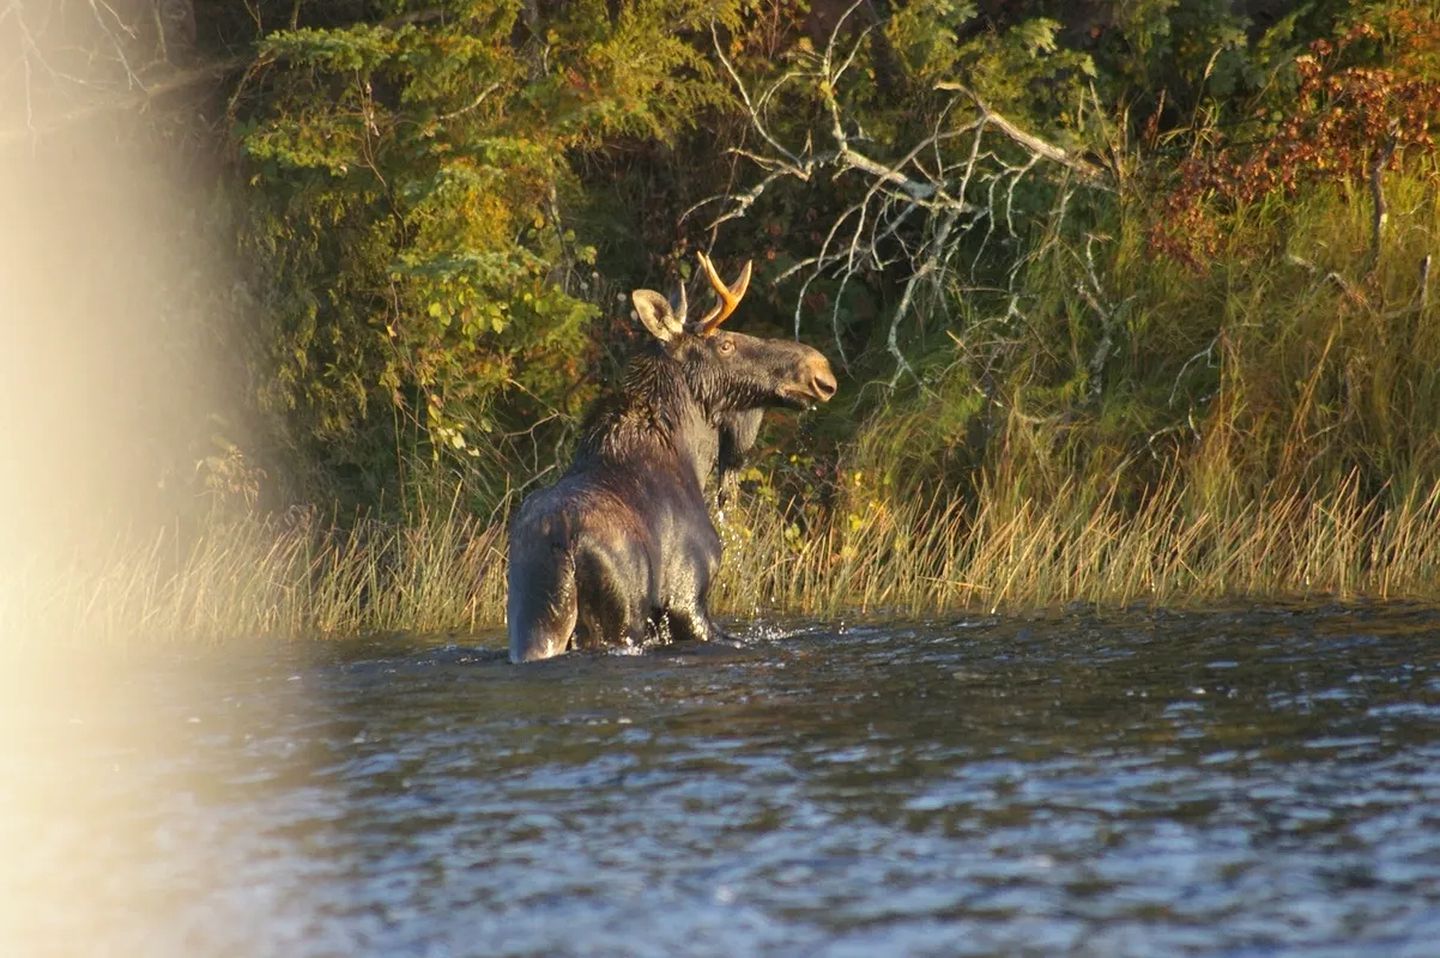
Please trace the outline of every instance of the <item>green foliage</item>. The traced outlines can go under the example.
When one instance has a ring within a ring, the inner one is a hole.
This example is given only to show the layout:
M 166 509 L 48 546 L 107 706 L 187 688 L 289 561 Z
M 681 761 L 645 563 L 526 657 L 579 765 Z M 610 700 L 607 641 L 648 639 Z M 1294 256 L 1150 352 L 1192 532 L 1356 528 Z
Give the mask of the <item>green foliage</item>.
M 623 6 L 612 19 L 602 3 L 576 3 L 542 19 L 531 7 L 495 0 L 447 3 L 444 17 L 271 32 L 260 44 L 261 71 L 245 89 L 236 130 L 248 171 L 250 217 L 242 239 L 263 321 L 254 373 L 261 406 L 274 420 L 285 447 L 277 452 L 301 497 L 343 494 L 369 502 L 404 478 L 394 466 L 430 462 L 443 471 L 458 469 L 491 501 L 506 488 L 514 460 L 531 461 L 544 432 L 571 422 L 589 392 L 582 382 L 589 346 L 585 330 L 601 311 L 593 299 L 596 247 L 568 225 L 582 198 L 572 159 L 619 137 L 671 138 L 716 96 L 707 62 L 682 36 L 734 16 L 732 4 L 669 0 Z M 339 476 L 349 489 L 324 486 Z
M 885 25 L 885 34 L 910 76 L 920 83 L 930 83 L 953 78 L 964 47 L 959 35 L 964 26 L 976 16 L 976 6 L 972 3 L 958 3 L 953 0 L 921 0 L 898 9 Z
M 625 290 L 674 282 L 697 245 L 760 266 L 743 322 L 762 334 L 793 328 L 843 362 L 846 388 L 834 411 L 797 426 L 775 416 L 763 483 L 778 503 L 809 492 L 821 511 L 841 501 L 841 463 L 904 496 L 941 486 L 970 496 L 1001 480 L 1041 497 L 1076 479 L 1119 486 L 1120 501 L 1138 503 L 1160 475 L 1193 461 L 1196 487 L 1248 490 L 1359 475 L 1368 494 L 1397 474 L 1424 478 L 1434 469 L 1430 343 L 1421 326 L 1406 339 L 1391 328 L 1414 299 L 1414 264 L 1436 229 L 1423 186 L 1433 174 L 1434 69 L 1440 38 L 1434 14 L 1409 3 L 1256 5 L 1140 0 L 1104 5 L 925 0 L 884 8 L 775 0 L 654 0 L 544 5 L 508 0 L 298 6 L 261 1 L 253 60 L 227 98 L 237 173 L 226 194 L 238 224 L 249 335 L 239 346 L 262 427 L 227 437 L 203 468 L 248 503 L 341 502 L 347 507 L 402 508 L 429 484 L 461 484 L 470 507 L 486 512 L 558 462 L 581 411 L 626 348 Z M 921 204 L 897 217 L 928 176 L 970 208 L 944 245 L 939 273 L 895 323 L 903 291 L 939 235 L 940 210 Z M 837 119 L 851 149 L 910 179 L 873 207 L 874 175 L 853 164 L 779 177 L 767 136 L 817 164 L 836 154 Z M 818 271 L 801 290 L 802 263 L 859 219 L 884 234 L 866 257 Z M 1382 171 L 1393 206 L 1382 243 L 1369 230 L 1368 170 L 1387 137 L 1398 144 Z M 752 204 L 714 230 L 691 207 L 717 193 L 739 195 L 764 181 Z M 1062 164 L 1000 129 L 998 118 L 1064 152 Z M 888 388 L 899 358 L 913 374 Z
M 196 353 L 197 325 L 224 325 L 261 423 L 219 418 L 167 465 L 167 490 L 248 510 L 315 502 L 345 519 L 365 510 L 417 517 L 434 488 L 459 489 L 461 535 L 439 534 L 422 558 L 371 560 L 359 539 L 331 585 L 346 623 L 423 622 L 422 605 L 445 605 L 449 623 L 478 621 L 466 597 L 479 565 L 449 562 L 459 545 L 556 465 L 584 405 L 630 344 L 624 292 L 685 277 L 695 247 L 757 264 L 741 323 L 762 335 L 797 331 L 841 366 L 841 397 L 814 417 L 773 416 L 745 482 L 770 511 L 732 529 L 745 557 L 726 593 L 734 603 L 834 609 L 850 601 L 928 609 L 964 600 L 1223 592 L 1322 581 L 1341 591 L 1369 581 L 1387 595 L 1433 576 L 1440 424 L 1440 320 L 1427 263 L 1440 234 L 1434 130 L 1440 119 L 1440 23 L 1434 4 L 1135 0 L 1106 4 L 929 0 L 887 5 L 771 0 L 333 2 L 255 0 L 214 19 L 197 52 L 229 59 L 246 42 L 245 67 L 195 115 L 226 115 L 231 149 L 215 207 L 192 228 L 218 246 L 238 227 L 240 282 L 191 279 L 162 289 L 90 236 L 106 269 L 88 279 L 102 308 L 125 272 L 179 322 L 153 335 L 170 364 Z M 330 533 L 279 534 L 261 518 L 224 562 L 196 561 L 232 580 L 280 540 L 285 599 L 306 585 Z M 76 71 L 103 53 L 105 90 L 132 90 L 107 28 L 50 62 Z M 847 245 L 856 222 L 863 251 L 804 276 L 806 258 Z M 376 590 L 433 597 L 367 619 Z M 296 606 L 259 621 L 326 628 Z M 196 601 L 179 579 L 168 602 L 181 623 Z M 933 250 L 933 281 L 908 300 L 909 284 Z M 712 228 L 715 195 L 747 202 Z M 843 166 L 836 131 L 873 165 Z M 145 576 L 126 587 L 138 603 L 162 582 Z M 429 564 L 448 570 L 437 585 L 420 581 Z M 175 74 L 145 74 L 162 91 Z
M 1384 182 L 1392 212 L 1380 258 L 1370 267 L 1371 209 L 1357 192 L 1320 188 L 1289 204 L 1246 205 L 1224 223 L 1227 241 L 1201 273 L 1147 252 L 1146 232 L 1155 208 L 1136 203 L 1105 224 L 1108 242 L 1092 249 L 1099 292 L 1078 295 L 1088 282 L 1087 252 L 1061 246 L 1030 264 L 1022 280 L 1024 325 L 1003 341 L 983 338 L 984 309 L 974 311 L 974 338 L 957 340 L 951 357 L 930 383 L 870 418 L 849 452 L 845 466 L 874 477 L 867 487 L 898 503 L 937 488 L 976 503 L 1005 488 L 1019 501 L 1044 502 L 1085 489 L 1119 504 L 1142 504 L 1159 484 L 1178 481 L 1186 493 L 1228 509 L 1274 495 L 1329 495 L 1348 483 L 1365 499 L 1396 506 L 1440 476 L 1440 349 L 1436 305 L 1417 271 L 1440 235 L 1440 209 L 1433 192 L 1434 160 Z

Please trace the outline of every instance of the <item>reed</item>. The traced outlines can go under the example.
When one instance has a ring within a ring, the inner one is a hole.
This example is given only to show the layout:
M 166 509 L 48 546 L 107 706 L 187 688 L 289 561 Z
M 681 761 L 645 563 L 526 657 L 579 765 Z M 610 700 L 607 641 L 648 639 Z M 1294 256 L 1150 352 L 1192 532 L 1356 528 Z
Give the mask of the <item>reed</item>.
M 475 631 L 501 620 L 504 597 L 502 530 L 453 512 L 437 514 L 419 513 L 402 523 L 363 521 L 346 528 L 271 518 L 242 518 L 216 523 L 187 539 L 171 528 L 140 541 L 124 536 L 105 546 L 36 557 L 19 571 L 0 600 L 0 633 L 18 645 L 89 644 L 121 645 L 213 641 L 245 636 L 322 636 L 380 631 Z
M 755 614 L 924 616 L 961 611 L 1010 611 L 1082 601 L 1115 607 L 1141 602 L 1170 607 L 1278 597 L 1440 599 L 1440 484 L 1384 498 L 1364 498 L 1353 479 L 1322 493 L 1291 492 L 1221 510 L 1204 504 L 1176 477 L 1163 482 L 1136 511 L 1071 484 L 1044 504 L 994 492 L 973 503 L 936 497 L 897 504 L 876 499 L 847 505 L 802 531 L 786 511 L 759 503 L 729 511 L 722 528 L 728 551 L 713 603 L 722 614 L 741 620 Z M 243 518 L 214 526 L 183 545 L 169 529 L 139 543 L 131 539 L 24 570 L 0 608 L 0 632 L 12 643 L 136 645 L 207 642 L 260 636 L 323 637 L 376 631 L 481 632 L 502 625 L 505 587 L 503 529 L 452 512 L 416 515 L 404 523 L 361 522 L 348 529 Z
M 1224 510 L 1201 506 L 1177 477 L 1155 488 L 1137 511 L 1071 484 L 1045 503 L 990 494 L 972 506 L 916 500 L 907 505 L 874 501 L 826 524 L 817 534 L 802 536 L 776 511 L 752 511 L 734 520 L 726 535 L 732 545 L 718 591 L 719 606 L 735 612 L 779 611 L 821 616 L 855 612 L 921 616 L 956 610 L 1009 611 L 1081 601 L 1117 606 L 1140 602 L 1171 606 L 1289 597 L 1440 599 L 1440 484 L 1390 500 L 1362 497 L 1353 478 L 1324 493 L 1277 495 Z

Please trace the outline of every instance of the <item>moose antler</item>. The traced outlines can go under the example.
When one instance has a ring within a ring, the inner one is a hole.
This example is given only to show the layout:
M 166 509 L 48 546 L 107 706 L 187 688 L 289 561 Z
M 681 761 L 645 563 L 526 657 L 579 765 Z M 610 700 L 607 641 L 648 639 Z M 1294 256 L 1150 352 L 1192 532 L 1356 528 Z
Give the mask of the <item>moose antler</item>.
M 728 286 L 722 281 L 709 257 L 703 252 L 697 251 L 697 256 L 701 266 L 720 300 L 705 316 L 699 323 L 699 334 L 709 337 L 734 311 L 747 291 L 752 271 L 752 262 L 747 261 L 738 279 L 732 286 Z
M 687 323 L 688 309 L 688 299 L 685 284 L 682 280 L 678 285 L 678 294 L 670 300 L 675 315 L 682 326 Z

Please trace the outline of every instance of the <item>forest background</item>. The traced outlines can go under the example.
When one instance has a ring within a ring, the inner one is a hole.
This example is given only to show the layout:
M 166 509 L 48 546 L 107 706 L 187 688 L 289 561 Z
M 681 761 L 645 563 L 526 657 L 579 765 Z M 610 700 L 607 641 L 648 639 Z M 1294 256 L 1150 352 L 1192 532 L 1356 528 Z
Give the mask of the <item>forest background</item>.
M 748 333 L 799 337 L 827 352 L 840 375 L 841 395 L 823 412 L 772 415 L 722 527 L 731 548 L 720 602 L 733 611 L 904 611 L 1102 601 L 1209 602 L 1238 595 L 1440 595 L 1440 317 L 1428 289 L 1440 214 L 1434 125 L 1440 118 L 1440 15 L 1434 3 L 1241 0 L 806 2 L 802 0 L 459 0 L 431 3 L 294 0 L 57 0 L 0 10 L 0 156 L 5 160 L 5 256 L 14 463 L 5 493 L 14 546 L 0 625 L 66 636 L 478 628 L 501 619 L 504 519 L 523 494 L 558 475 L 584 410 L 637 342 L 627 292 L 689 282 L 697 249 L 732 273 L 753 257 L 758 275 L 737 322 Z

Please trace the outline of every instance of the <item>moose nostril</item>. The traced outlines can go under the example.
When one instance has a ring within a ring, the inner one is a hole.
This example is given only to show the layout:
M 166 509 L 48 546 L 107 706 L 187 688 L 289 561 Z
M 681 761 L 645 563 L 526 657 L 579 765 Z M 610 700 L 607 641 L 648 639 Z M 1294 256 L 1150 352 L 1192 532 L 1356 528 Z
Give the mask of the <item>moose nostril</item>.
M 837 392 L 837 386 L 833 376 L 826 372 L 816 372 L 812 379 L 812 388 L 817 397 L 827 402 Z

